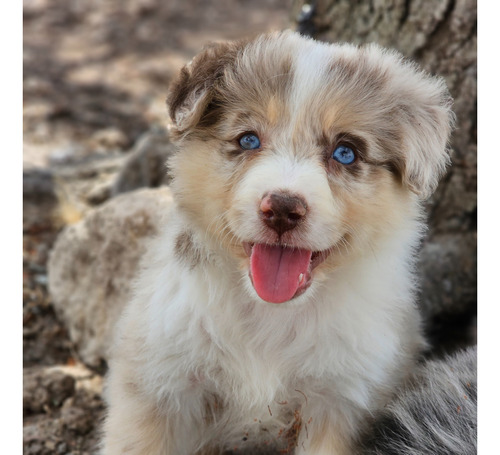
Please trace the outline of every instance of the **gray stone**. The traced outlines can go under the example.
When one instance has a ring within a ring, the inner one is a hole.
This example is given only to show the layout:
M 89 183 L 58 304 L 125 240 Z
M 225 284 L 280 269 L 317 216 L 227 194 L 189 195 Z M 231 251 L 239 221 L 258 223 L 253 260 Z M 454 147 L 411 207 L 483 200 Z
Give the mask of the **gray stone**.
M 421 251 L 419 264 L 421 280 L 422 295 L 421 304 L 424 314 L 431 317 L 441 312 L 446 313 L 463 313 L 469 310 L 471 306 L 476 300 L 476 294 L 469 291 L 477 286 L 476 272 L 477 266 L 477 261 L 475 253 L 475 248 L 477 240 L 475 232 L 466 234 L 445 234 L 436 236 L 432 241 L 426 242 Z M 457 274 L 456 263 L 462 264 Z
M 59 236 L 51 253 L 48 266 L 49 274 L 49 290 L 56 312 L 66 326 L 82 360 L 90 366 L 99 367 L 107 357 L 107 351 L 111 342 L 114 325 L 129 297 L 131 282 L 135 276 L 139 260 L 144 251 L 147 240 L 158 232 L 162 222 L 172 205 L 172 197 L 168 186 L 156 189 L 144 189 L 118 196 L 99 207 L 89 212 L 83 220 L 64 229 Z

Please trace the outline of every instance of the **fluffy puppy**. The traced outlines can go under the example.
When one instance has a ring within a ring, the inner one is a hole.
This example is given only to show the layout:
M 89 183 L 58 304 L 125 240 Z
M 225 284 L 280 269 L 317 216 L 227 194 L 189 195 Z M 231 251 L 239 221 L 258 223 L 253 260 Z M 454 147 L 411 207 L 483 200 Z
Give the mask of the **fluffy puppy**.
M 170 161 L 176 205 L 161 235 L 152 242 L 132 299 L 120 323 L 107 386 L 109 406 L 103 449 L 105 454 L 209 454 L 227 451 L 255 453 L 272 448 L 278 453 L 315 454 L 348 454 L 367 417 L 385 404 L 395 387 L 407 376 L 423 343 L 414 302 L 414 253 L 423 232 L 421 200 L 433 191 L 449 160 L 446 145 L 452 122 L 450 99 L 443 81 L 426 75 L 395 53 L 374 46 L 328 45 L 288 32 L 261 36 L 253 41 L 219 44 L 207 48 L 182 70 L 171 90 L 168 100 L 178 152 Z

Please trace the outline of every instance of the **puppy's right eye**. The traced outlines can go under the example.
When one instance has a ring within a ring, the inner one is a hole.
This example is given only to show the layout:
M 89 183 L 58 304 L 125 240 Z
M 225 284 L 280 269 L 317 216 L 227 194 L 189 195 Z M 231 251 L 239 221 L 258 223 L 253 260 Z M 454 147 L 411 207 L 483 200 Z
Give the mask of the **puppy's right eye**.
M 240 137 L 239 142 L 240 145 L 242 149 L 247 150 L 254 150 L 260 148 L 261 144 L 259 139 L 258 136 L 252 133 L 247 133 Z
M 332 154 L 332 158 L 340 163 L 344 165 L 348 165 L 353 163 L 356 159 L 356 155 L 354 151 L 351 147 L 344 145 L 337 146 Z

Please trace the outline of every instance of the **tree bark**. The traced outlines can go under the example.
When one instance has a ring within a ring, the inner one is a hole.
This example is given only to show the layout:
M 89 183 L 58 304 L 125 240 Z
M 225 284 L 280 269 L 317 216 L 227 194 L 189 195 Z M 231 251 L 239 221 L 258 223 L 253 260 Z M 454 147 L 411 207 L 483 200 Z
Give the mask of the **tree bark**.
M 475 321 L 477 298 L 477 197 L 477 101 L 477 65 L 477 16 L 475 0 L 293 0 L 292 19 L 300 32 L 328 42 L 349 42 L 358 44 L 373 42 L 399 50 L 404 56 L 416 61 L 427 71 L 444 77 L 454 100 L 454 110 L 457 117 L 457 126 L 451 141 L 453 164 L 428 204 L 429 232 L 420 252 L 421 295 L 419 301 L 427 320 L 428 334 L 437 352 L 450 351 L 462 345 L 475 342 Z

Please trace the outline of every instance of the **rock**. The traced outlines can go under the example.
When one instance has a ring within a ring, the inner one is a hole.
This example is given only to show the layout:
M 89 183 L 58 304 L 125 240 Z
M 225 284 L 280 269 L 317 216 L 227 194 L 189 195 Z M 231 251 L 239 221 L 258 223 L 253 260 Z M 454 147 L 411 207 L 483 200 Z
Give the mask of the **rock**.
M 45 170 L 35 168 L 23 171 L 23 231 L 36 231 L 53 228 L 57 217 L 58 199 L 56 193 L 56 188 L 52 172 Z
M 27 167 L 23 172 L 23 232 L 33 233 L 50 230 L 59 229 L 66 224 L 71 224 L 78 220 L 94 205 L 102 203 L 111 196 L 111 187 L 119 171 L 123 166 L 126 159 L 122 153 L 95 153 L 79 155 L 68 155 L 57 161 L 53 161 L 50 169 L 31 168 Z M 77 148 L 77 145 L 69 145 L 67 149 Z
M 61 418 L 64 428 L 81 434 L 85 434 L 91 430 L 93 421 L 93 416 L 88 414 L 85 410 L 79 407 L 73 406 L 71 402 L 69 402 L 68 405 L 63 408 L 61 412 Z
M 25 0 L 23 3 L 23 15 L 28 16 L 33 16 L 37 14 L 41 14 L 45 10 L 46 10 L 49 5 L 50 1 L 48 0 Z
M 425 243 L 420 253 L 421 285 L 424 297 L 420 300 L 424 315 L 433 316 L 439 313 L 449 313 L 453 312 L 462 313 L 472 310 L 471 303 L 475 306 L 476 294 L 468 292 L 477 285 L 476 276 L 465 272 L 477 270 L 477 260 L 474 254 L 477 239 L 475 233 L 465 234 L 466 235 L 450 234 L 439 235 L 431 241 Z M 464 273 L 456 274 L 455 266 L 457 262 L 463 264 Z M 433 274 L 425 273 L 432 268 Z
M 130 285 L 135 275 L 139 259 L 145 250 L 146 241 L 157 232 L 164 217 L 172 206 L 172 196 L 168 187 L 156 189 L 143 189 L 116 197 L 90 212 L 83 220 L 64 229 L 59 236 L 51 253 L 48 266 L 49 290 L 56 312 L 68 329 L 70 338 L 75 345 L 82 360 L 87 364 L 95 368 L 101 367 L 107 356 L 107 351 L 111 341 L 114 325 L 129 297 Z
M 68 216 L 67 209 L 72 209 L 83 214 L 89 206 L 96 206 L 118 194 L 143 187 L 157 187 L 170 182 L 166 169 L 166 160 L 174 152 L 174 147 L 170 142 L 166 130 L 158 126 L 150 129 L 139 138 L 134 147 L 127 155 L 118 149 L 127 145 L 127 139 L 118 129 L 112 128 L 98 131 L 90 141 L 93 145 L 91 150 L 79 144 L 69 144 L 52 152 L 50 160 L 54 180 L 58 188 L 58 195 L 62 206 L 60 212 L 63 221 L 71 223 L 74 216 Z
M 50 153 L 49 160 L 49 166 L 55 166 L 62 165 L 79 161 L 87 159 L 92 155 L 92 151 L 84 145 L 77 143 L 71 142 L 54 150 Z
M 112 127 L 99 130 L 93 134 L 90 140 L 90 143 L 93 149 L 100 151 L 113 150 L 122 150 L 126 148 L 129 144 L 129 140 L 127 136 L 120 130 L 117 128 Z
M 59 424 L 58 419 L 46 416 L 41 416 L 36 419 L 26 419 L 23 428 L 23 455 L 50 455 L 62 453 L 62 454 L 73 453 L 68 451 L 68 445 L 63 441 L 59 441 L 58 433 L 59 429 Z
M 65 160 L 51 162 L 51 170 L 60 178 L 66 178 L 83 180 L 84 179 L 95 179 L 104 174 L 115 173 L 119 171 L 125 162 L 125 158 L 121 152 L 114 151 L 105 153 L 97 152 L 88 153 L 81 155 L 68 156 Z M 74 147 L 78 147 L 76 144 Z
M 86 195 L 86 199 L 89 204 L 94 205 L 99 205 L 107 200 L 111 197 L 112 187 L 112 182 L 108 181 L 98 183 L 90 189 Z
M 99 429 L 103 414 L 104 406 L 101 396 L 102 377 L 87 369 L 82 365 L 59 365 L 51 367 L 35 367 L 24 370 L 24 404 L 23 453 L 33 455 L 50 455 L 54 454 L 77 455 L 88 455 L 96 453 L 99 436 Z M 46 392 L 41 395 L 40 390 Z
M 57 374 L 61 374 L 73 378 L 75 385 L 74 389 L 77 391 L 84 390 L 92 394 L 101 395 L 103 390 L 103 379 L 101 375 L 91 370 L 81 363 L 71 363 L 63 365 L 57 365 L 48 367 L 44 367 L 48 375 Z
M 60 371 L 45 368 L 33 367 L 23 369 L 23 412 L 25 415 L 46 412 L 55 408 L 61 407 L 65 399 L 74 394 L 75 388 L 75 379 L 71 376 Z
M 64 224 L 72 224 L 80 219 L 93 206 L 101 204 L 111 197 L 111 187 L 126 159 L 123 152 L 116 152 L 98 153 L 98 152 L 81 156 L 72 156 L 67 159 L 52 163 L 51 169 L 54 176 L 59 202 L 58 216 Z
M 170 142 L 167 131 L 161 127 L 154 127 L 139 138 L 135 146 L 127 160 L 124 164 L 113 185 L 112 192 L 112 196 L 142 187 L 157 187 L 161 185 L 167 185 L 170 181 L 170 177 L 167 172 L 166 162 L 168 157 L 173 154 L 175 150 L 175 146 Z
M 477 296 L 475 290 L 477 286 L 477 264 L 476 249 L 477 239 L 475 231 L 470 233 L 436 235 L 433 239 L 425 243 L 420 253 L 419 271 L 421 290 L 420 307 L 426 321 L 427 334 L 433 347 L 438 351 L 444 352 L 476 343 L 475 329 Z M 461 268 L 456 268 L 459 263 Z

